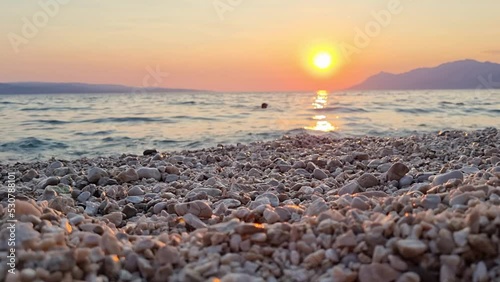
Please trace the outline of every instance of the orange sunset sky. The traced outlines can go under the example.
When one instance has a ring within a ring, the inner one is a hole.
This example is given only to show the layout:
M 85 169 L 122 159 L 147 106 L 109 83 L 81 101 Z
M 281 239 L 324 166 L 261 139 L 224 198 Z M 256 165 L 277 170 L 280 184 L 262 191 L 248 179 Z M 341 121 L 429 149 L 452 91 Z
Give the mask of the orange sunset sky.
M 147 73 L 147 68 L 157 68 L 168 74 L 157 86 L 224 91 L 294 91 L 345 88 L 381 71 L 402 72 L 423 66 L 434 66 L 444 62 L 468 58 L 483 61 L 500 62 L 500 35 L 499 22 L 500 0 L 465 1 L 365 0 L 342 1 L 336 0 L 287 1 L 231 0 L 100 0 L 42 0 L 38 1 L 1 1 L 0 6 L 0 82 L 29 81 L 104 83 L 144 86 L 143 80 Z M 332 63 L 326 70 L 319 70 L 313 63 L 314 54 L 323 51 L 331 53 Z

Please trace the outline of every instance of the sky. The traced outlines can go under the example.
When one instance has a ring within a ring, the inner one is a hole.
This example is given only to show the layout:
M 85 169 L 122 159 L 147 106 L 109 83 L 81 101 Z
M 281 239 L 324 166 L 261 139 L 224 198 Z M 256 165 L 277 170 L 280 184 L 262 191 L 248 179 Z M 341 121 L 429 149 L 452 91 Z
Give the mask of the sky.
M 308 0 L 112 0 L 40 0 L 36 1 L 0 1 L 0 81 L 84 82 L 89 83 L 121 84 L 134 86 L 200 89 L 220 91 L 311 91 L 321 89 L 342 89 L 362 81 L 369 76 L 382 71 L 399 73 L 423 66 L 435 66 L 445 62 L 469 58 L 481 61 L 500 62 L 500 31 L 498 24 L 499 0 L 459 1 L 452 0 L 430 1 L 402 0 Z M 322 71 L 313 65 L 313 55 L 319 52 L 326 52 L 332 56 L 332 66 Z

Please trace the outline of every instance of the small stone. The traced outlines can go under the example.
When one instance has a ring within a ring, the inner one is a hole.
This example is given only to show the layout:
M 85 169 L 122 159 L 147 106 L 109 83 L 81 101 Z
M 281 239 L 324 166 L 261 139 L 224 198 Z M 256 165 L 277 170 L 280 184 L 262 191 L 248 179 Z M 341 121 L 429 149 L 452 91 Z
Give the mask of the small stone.
M 468 227 L 458 231 L 454 232 L 453 235 L 454 242 L 455 242 L 457 246 L 462 247 L 466 246 L 467 244 L 467 238 L 470 233 L 470 229 Z
M 128 191 L 128 195 L 131 196 L 140 196 L 144 195 L 144 193 L 143 189 L 140 189 L 142 188 L 138 186 L 134 186 L 129 190 Z
M 405 164 L 398 162 L 391 166 L 387 172 L 387 179 L 388 181 L 392 181 L 394 180 L 398 181 L 409 172 L 409 169 Z
M 468 240 L 470 247 L 471 245 L 471 249 L 486 255 L 489 256 L 497 256 L 497 251 L 498 249 L 496 245 L 493 241 L 489 239 L 487 234 L 471 234 L 468 236 Z
M 108 177 L 108 173 L 103 169 L 98 167 L 93 167 L 88 170 L 87 178 L 90 183 L 97 183 L 100 179 L 104 177 Z
M 122 223 L 123 217 L 121 212 L 112 212 L 112 213 L 105 215 L 102 217 L 107 219 L 116 226 L 118 227 Z
M 75 226 L 81 223 L 85 220 L 85 217 L 82 215 L 76 215 L 74 216 L 70 219 L 69 220 L 70 223 Z
M 349 194 L 353 194 L 359 192 L 361 189 L 360 185 L 356 182 L 358 181 L 352 181 L 345 185 L 341 188 L 340 189 L 338 193 L 339 197 L 340 195 Z
M 137 210 L 132 204 L 126 204 L 122 210 L 123 215 L 124 214 L 126 219 L 133 217 L 137 214 L 138 211 Z
M 196 201 L 189 202 L 187 203 L 183 203 L 175 205 L 175 212 L 179 215 L 184 215 L 188 213 L 191 213 L 201 218 L 209 218 L 211 217 L 213 213 L 209 205 L 203 201 L 198 200 Z
M 274 211 L 269 209 L 265 209 L 263 215 L 266 222 L 270 224 L 280 221 L 280 216 Z
M 377 263 L 383 262 L 389 253 L 389 252 L 387 249 L 380 245 L 376 245 L 374 251 L 373 250 L 372 262 Z
M 23 281 L 34 281 L 37 276 L 36 272 L 35 270 L 30 268 L 25 268 L 27 269 L 23 269 L 20 274 L 22 282 Z
M 408 264 L 404 261 L 398 256 L 390 254 L 388 257 L 389 262 L 392 268 L 393 268 L 400 271 L 406 271 L 408 268 Z
M 24 215 L 32 215 L 38 217 L 42 216 L 40 210 L 31 203 L 26 201 L 16 200 L 15 201 L 15 215 L 17 219 L 19 219 Z
M 464 193 L 456 194 L 450 198 L 449 204 L 450 206 L 461 205 L 465 205 L 472 197 L 470 193 L 468 192 L 462 192 Z
M 28 182 L 32 180 L 37 177 L 38 177 L 38 172 L 36 170 L 32 169 L 29 170 L 29 171 L 24 174 L 21 178 L 21 181 L 24 182 Z
M 136 171 L 132 168 L 128 168 L 127 170 L 118 174 L 117 179 L 120 183 L 126 183 L 136 181 L 140 178 L 139 177 Z
M 53 176 L 40 180 L 41 181 L 37 183 L 36 189 L 44 189 L 48 186 L 54 186 L 59 184 L 59 177 Z
M 354 197 L 351 203 L 351 207 L 354 208 L 361 210 L 365 210 L 369 209 L 370 206 L 364 201 L 358 197 Z
M 61 196 L 58 196 L 50 201 L 48 207 L 61 212 L 66 213 L 72 210 L 75 204 L 74 200 L 70 198 Z
M 382 282 L 390 282 L 396 280 L 400 273 L 392 268 L 388 264 L 382 263 L 373 263 L 368 265 L 366 264 L 361 265 L 359 271 L 358 278 L 360 282 L 369 282 L 373 281 Z
M 414 181 L 413 177 L 409 175 L 406 175 L 402 177 L 399 181 L 399 186 L 402 187 L 410 186 L 413 182 Z
M 183 217 L 186 223 L 187 224 L 196 229 L 205 228 L 208 226 L 203 222 L 196 216 L 190 213 L 188 213 L 183 216 Z
M 421 281 L 420 277 L 417 273 L 413 272 L 407 272 L 405 273 L 404 273 L 400 276 L 399 277 L 396 281 L 397 282 L 419 282 Z
M 163 181 L 167 183 L 169 183 L 179 180 L 179 175 L 173 174 L 165 174 L 163 177 Z
M 271 193 L 265 193 L 256 197 L 256 201 L 262 198 L 267 198 L 272 207 L 276 207 L 279 206 L 279 199 L 275 194 Z
M 229 273 L 222 277 L 221 282 L 264 282 L 264 280 L 263 279 L 254 277 L 248 274 L 240 273 Z
M 165 172 L 168 174 L 180 175 L 180 171 L 179 168 L 178 168 L 174 166 L 166 166 L 165 168 Z
M 424 253 L 427 249 L 427 245 L 421 241 L 420 240 L 410 239 L 402 239 L 404 240 L 399 240 L 396 244 L 397 247 L 401 255 L 406 258 L 412 258 L 420 255 Z
M 474 270 L 473 277 L 473 282 L 485 282 L 489 280 L 487 269 L 485 263 L 482 261 L 480 261 L 476 266 Z
M 156 168 L 142 167 L 137 170 L 137 174 L 139 178 L 140 179 L 147 178 L 145 179 L 150 179 L 150 178 L 160 181 L 162 176 L 161 175 L 160 171 Z
M 81 193 L 80 194 L 77 198 L 77 200 L 81 203 L 86 203 L 86 202 L 90 197 L 91 196 L 90 192 L 86 191 L 85 191 Z
M 439 205 L 441 202 L 441 198 L 439 195 L 433 194 L 426 194 L 422 199 L 421 205 L 426 209 L 436 209 Z
M 162 247 L 157 251 L 156 256 L 156 262 L 157 262 L 162 265 L 165 264 L 175 264 L 179 262 L 180 260 L 179 253 L 177 249 L 177 248 L 168 245 L 163 247 Z
M 260 224 L 257 224 L 246 223 L 238 225 L 235 229 L 235 232 L 239 234 L 245 235 L 249 235 L 254 234 L 260 232 L 265 232 L 265 228 Z
M 319 250 L 308 255 L 304 258 L 304 266 L 309 269 L 321 265 L 321 264 L 325 258 L 325 250 L 319 249 L 321 250 Z
M 357 180 L 358 184 L 362 187 L 365 188 L 369 188 L 375 186 L 379 184 L 379 180 L 372 174 L 368 173 L 364 173 L 364 174 L 360 176 Z
M 356 236 L 351 229 L 348 232 L 338 236 L 335 242 L 336 246 L 341 247 L 352 247 L 356 246 L 357 243 Z
M 457 170 L 453 171 L 451 171 L 447 173 L 441 174 L 435 176 L 432 182 L 433 186 L 435 186 L 440 185 L 445 183 L 451 179 L 458 179 L 462 181 L 463 181 L 463 174 L 461 171 Z
M 255 168 L 253 168 L 249 170 L 248 175 L 249 176 L 257 177 L 261 176 L 261 171 Z
M 145 156 L 154 155 L 158 153 L 159 152 L 155 149 L 147 149 L 143 151 L 143 155 Z
M 320 180 L 324 180 L 322 179 L 328 178 L 328 175 L 322 170 L 318 168 L 317 168 L 315 169 L 314 170 L 312 176 L 317 179 Z

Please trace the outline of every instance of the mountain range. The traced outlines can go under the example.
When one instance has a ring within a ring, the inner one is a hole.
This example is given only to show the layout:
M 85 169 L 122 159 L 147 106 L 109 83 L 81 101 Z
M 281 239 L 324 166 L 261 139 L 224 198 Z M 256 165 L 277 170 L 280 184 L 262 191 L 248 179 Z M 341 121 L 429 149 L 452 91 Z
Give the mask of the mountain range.
M 368 78 L 360 84 L 351 87 L 350 90 L 414 90 L 437 89 L 500 89 L 500 64 L 489 62 L 481 62 L 474 60 L 463 60 L 445 63 L 435 67 L 419 68 L 403 73 L 398 74 L 381 72 Z M 198 92 L 203 90 L 164 88 L 141 88 L 121 85 L 103 84 L 71 83 L 24 82 L 15 82 L 13 83 L 0 83 L 0 94 L 30 94 L 97 93 L 132 93 L 155 92 Z
M 0 94 L 57 94 L 88 93 L 90 94 L 95 93 L 130 93 L 153 92 L 196 92 L 201 90 L 185 89 L 161 88 L 142 88 L 119 85 L 103 84 L 72 83 L 57 83 L 35 82 L 16 82 L 14 83 L 0 83 Z
M 408 72 L 397 74 L 382 72 L 370 77 L 363 82 L 350 88 L 353 90 L 413 90 L 436 89 L 500 89 L 500 64 L 489 62 L 481 62 L 473 60 L 461 60 L 442 64 L 436 67 L 414 69 Z

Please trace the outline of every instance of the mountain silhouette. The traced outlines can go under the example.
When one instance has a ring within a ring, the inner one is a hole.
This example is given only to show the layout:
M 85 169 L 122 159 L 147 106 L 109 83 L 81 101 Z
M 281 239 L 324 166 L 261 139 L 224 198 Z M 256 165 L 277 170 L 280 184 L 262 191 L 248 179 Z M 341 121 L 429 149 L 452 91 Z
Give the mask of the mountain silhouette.
M 442 64 L 436 67 L 428 68 L 418 68 L 405 73 L 397 74 L 382 72 L 370 77 L 363 82 L 350 88 L 353 90 L 399 90 L 442 89 L 500 89 L 500 64 L 489 62 L 481 62 L 473 60 L 462 60 Z
M 79 93 L 83 94 L 102 93 L 132 93 L 155 92 L 195 92 L 201 90 L 164 88 L 142 88 L 119 85 L 103 84 L 72 83 L 57 83 L 35 82 L 17 82 L 13 83 L 0 83 L 0 94 L 74 94 Z

